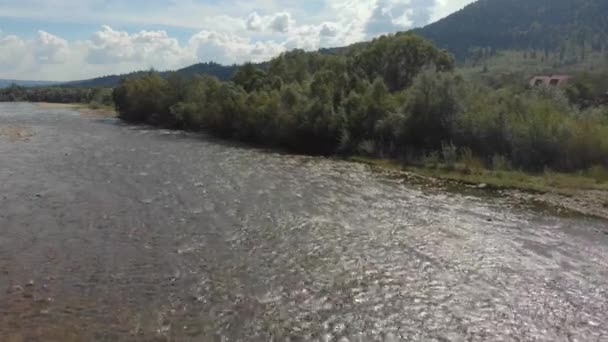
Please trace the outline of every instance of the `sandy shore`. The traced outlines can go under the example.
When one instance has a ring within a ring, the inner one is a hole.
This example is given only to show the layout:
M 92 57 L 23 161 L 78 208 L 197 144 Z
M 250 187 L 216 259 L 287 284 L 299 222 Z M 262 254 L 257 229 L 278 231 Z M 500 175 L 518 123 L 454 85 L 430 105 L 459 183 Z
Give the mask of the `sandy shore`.
M 33 134 L 30 128 L 24 127 L 0 127 L 0 136 L 8 138 L 8 140 L 12 142 L 23 141 L 27 141 Z
M 76 110 L 81 113 L 82 116 L 87 117 L 97 118 L 104 117 L 116 117 L 117 115 L 116 111 L 108 107 L 98 108 L 90 108 L 88 104 L 74 104 L 52 103 L 48 103 L 44 102 L 35 104 L 40 108 L 47 109 L 72 109 Z

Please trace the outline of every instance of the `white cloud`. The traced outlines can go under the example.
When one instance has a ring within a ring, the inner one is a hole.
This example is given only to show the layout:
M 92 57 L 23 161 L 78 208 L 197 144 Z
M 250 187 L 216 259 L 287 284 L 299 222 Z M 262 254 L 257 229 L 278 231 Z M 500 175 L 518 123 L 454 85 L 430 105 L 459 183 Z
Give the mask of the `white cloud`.
M 333 22 L 337 25 L 338 31 L 335 41 L 338 45 L 342 45 L 341 40 L 346 45 L 365 40 L 367 36 L 365 32 L 365 28 L 376 6 L 376 0 L 337 0 L 332 2 L 331 12 L 337 13 L 337 19 Z
M 329 23 L 325 23 L 321 25 L 320 35 L 323 37 L 335 37 L 338 33 L 339 29 L 337 25 L 335 24 Z
M 208 2 L 197 0 L 147 0 L 146 6 L 133 2 L 122 2 L 115 0 L 24 0 L 18 1 L 0 0 L 0 17 L 25 18 L 37 23 L 31 38 L 0 34 L 0 78 L 71 80 L 133 71 L 152 67 L 163 70 L 180 68 L 198 62 L 214 61 L 224 64 L 265 61 L 289 49 L 298 48 L 308 50 L 347 45 L 386 33 L 423 25 L 434 19 L 439 19 L 473 1 L 469 0 L 263 0 L 257 1 L 231 0 Z M 56 30 L 63 23 L 80 23 L 100 25 L 100 29 L 87 38 L 65 40 Z M 188 37 L 180 36 L 181 41 L 159 27 L 177 27 L 195 29 Z M 111 27 L 145 27 L 153 24 L 156 29 L 126 32 Z M 53 34 L 46 32 L 44 23 L 53 23 Z
M 72 51 L 67 41 L 59 37 L 44 31 L 38 31 L 35 37 L 30 40 L 25 40 L 14 35 L 0 36 L 0 73 L 13 76 L 12 78 L 19 78 L 24 74 L 31 74 L 34 78 L 39 79 L 44 78 L 44 70 L 47 69 L 65 65 L 69 60 Z
M 28 54 L 28 50 L 26 42 L 14 35 L 4 36 L 0 36 L 0 72 L 6 73 L 7 72 L 17 70 L 21 70 L 26 58 Z
M 270 23 L 270 27 L 273 31 L 277 32 L 286 33 L 289 31 L 291 23 L 292 23 L 291 15 L 289 13 L 283 12 L 285 13 L 279 13 L 275 15 L 272 19 Z
M 289 49 L 296 49 L 313 50 L 318 49 L 320 44 L 320 40 L 319 31 L 317 27 L 313 26 L 302 26 L 294 30 L 286 40 L 284 44 Z
M 366 32 L 369 37 L 411 28 L 423 26 L 429 22 L 437 4 L 437 0 L 377 0 L 372 14 L 366 24 Z
M 255 31 L 262 31 L 264 27 L 264 23 L 263 22 L 262 17 L 259 16 L 257 12 L 253 12 L 247 17 L 246 22 L 246 26 L 248 30 Z
M 135 63 L 162 68 L 172 68 L 182 66 L 188 62 L 195 62 L 194 55 L 188 53 L 188 49 L 181 48 L 177 39 L 169 37 L 165 31 L 142 31 L 133 35 L 123 31 L 117 31 L 104 24 L 101 31 L 95 32 L 90 40 L 87 42 L 89 47 L 86 62 L 93 64 Z
M 92 0 L 0 0 L 0 17 L 24 18 L 42 21 L 94 24 L 109 23 L 113 25 L 165 25 L 203 30 L 214 30 L 223 31 L 237 25 L 235 19 L 246 17 L 253 12 L 268 14 L 285 12 L 289 13 L 292 19 L 307 25 L 315 25 L 325 21 L 337 22 L 344 14 L 331 9 L 348 4 L 346 11 L 357 17 L 361 16 L 369 18 L 379 0 L 310 0 L 306 1 L 284 0 L 260 0 L 256 1 L 234 0 L 212 1 L 190 0 L 150 0 L 144 1 Z M 437 19 L 475 0 L 396 0 L 391 2 L 406 4 L 413 3 L 416 8 L 431 8 L 431 18 Z
M 69 53 L 68 41 L 44 31 L 38 31 L 36 38 L 31 45 L 36 61 L 41 64 L 59 64 L 65 62 Z
M 261 62 L 269 59 L 286 50 L 284 46 L 273 41 L 257 42 L 252 42 L 251 40 L 233 34 L 209 31 L 201 31 L 193 36 L 190 40 L 188 44 L 187 50 L 193 51 L 199 61 L 203 62 L 214 61 L 219 61 L 225 64 L 240 63 L 248 61 L 257 62 Z
M 248 30 L 252 31 L 261 32 L 263 31 L 279 33 L 288 33 L 291 27 L 295 25 L 295 21 L 292 17 L 290 13 L 286 12 L 280 12 L 272 15 L 266 16 L 260 16 L 257 12 L 253 12 L 249 14 L 245 20 L 245 25 Z

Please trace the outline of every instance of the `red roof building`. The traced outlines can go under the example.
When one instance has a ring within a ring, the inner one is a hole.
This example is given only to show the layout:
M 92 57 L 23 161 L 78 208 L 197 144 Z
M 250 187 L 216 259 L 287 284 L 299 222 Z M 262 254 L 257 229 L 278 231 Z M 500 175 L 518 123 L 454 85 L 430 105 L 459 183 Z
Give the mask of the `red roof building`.
M 567 84 L 571 77 L 567 75 L 555 75 L 551 76 L 537 76 L 533 77 L 530 81 L 530 87 L 543 86 L 554 86 L 559 87 L 567 85 Z

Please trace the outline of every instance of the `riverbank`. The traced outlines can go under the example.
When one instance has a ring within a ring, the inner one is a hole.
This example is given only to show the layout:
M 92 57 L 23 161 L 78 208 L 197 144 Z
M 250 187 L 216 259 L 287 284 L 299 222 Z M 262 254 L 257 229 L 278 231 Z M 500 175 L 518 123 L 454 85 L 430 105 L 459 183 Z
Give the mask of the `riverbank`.
M 373 167 L 397 172 L 406 176 L 411 181 L 418 181 L 436 185 L 443 185 L 492 191 L 498 191 L 502 195 L 521 201 L 533 202 L 583 214 L 608 219 L 608 172 L 604 169 L 575 173 L 545 172 L 541 174 L 532 174 L 521 171 L 491 170 L 480 168 L 472 170 L 464 166 L 447 167 L 443 165 L 437 165 L 430 167 L 403 165 L 396 160 L 362 157 L 348 157 L 350 161 L 367 164 Z M 93 107 L 89 104 L 73 104 L 37 103 L 38 108 L 63 108 L 76 110 L 84 117 L 94 118 L 117 117 L 117 112 L 110 106 L 97 106 Z M 12 133 L 11 137 L 18 137 Z
M 542 174 L 532 174 L 520 171 L 498 171 L 483 169 L 479 169 L 472 172 L 457 168 L 410 166 L 401 164 L 394 160 L 378 159 L 363 157 L 352 157 L 348 160 L 366 164 L 372 167 L 399 173 L 403 176 L 432 184 L 442 183 L 453 186 L 498 192 L 502 195 L 521 200 L 543 204 L 587 215 L 608 219 L 608 179 L 605 179 L 601 171 L 573 174 L 550 172 L 546 172 Z
M 72 109 L 79 112 L 83 117 L 98 118 L 117 117 L 118 115 L 115 109 L 111 106 L 97 104 L 85 103 L 54 103 L 43 102 L 35 104 L 40 108 L 47 109 Z

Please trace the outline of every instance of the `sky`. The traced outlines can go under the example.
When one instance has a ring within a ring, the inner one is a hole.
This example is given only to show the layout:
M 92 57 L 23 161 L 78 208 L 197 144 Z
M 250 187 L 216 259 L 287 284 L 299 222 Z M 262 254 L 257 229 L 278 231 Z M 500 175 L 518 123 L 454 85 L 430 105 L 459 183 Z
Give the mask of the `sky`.
M 0 78 L 6 79 L 66 81 L 83 79 L 144 69 L 175 70 L 195 63 L 213 61 L 222 64 L 265 61 L 285 51 L 296 48 L 314 50 L 324 47 L 342 46 L 376 37 L 380 35 L 422 26 L 442 18 L 474 1 L 471 0 L 215 0 L 0 0 Z

